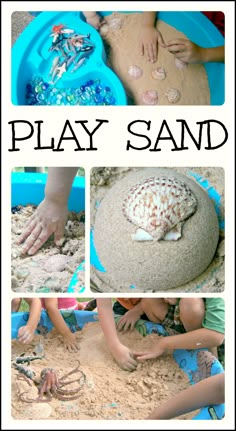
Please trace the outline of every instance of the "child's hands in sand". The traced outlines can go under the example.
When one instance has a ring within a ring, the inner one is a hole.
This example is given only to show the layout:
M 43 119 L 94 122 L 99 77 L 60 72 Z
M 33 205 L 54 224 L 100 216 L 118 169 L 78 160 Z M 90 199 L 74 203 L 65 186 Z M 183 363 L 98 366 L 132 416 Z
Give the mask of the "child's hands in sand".
M 30 219 L 21 235 L 20 236 L 17 241 L 17 245 L 18 244 L 24 243 L 22 247 L 22 254 L 29 253 L 27 254 L 32 255 L 37 252 L 39 248 L 43 245 L 52 234 L 54 234 L 54 240 L 57 245 L 63 236 L 68 213 L 67 206 L 62 204 L 57 201 L 55 202 L 45 198 L 40 204 L 33 215 Z
M 157 358 L 162 355 L 166 352 L 166 350 L 163 344 L 163 338 L 160 338 L 162 339 L 156 341 L 155 344 L 149 352 L 133 352 L 134 355 L 138 362 L 139 361 L 143 361 L 149 359 L 153 359 Z
M 113 348 L 112 353 L 114 358 L 118 364 L 121 368 L 127 371 L 134 371 L 137 367 L 138 364 L 132 352 L 125 346 L 121 344 L 114 350 Z
M 78 352 L 79 350 L 79 346 L 78 346 L 75 334 L 71 333 L 63 337 L 64 344 L 65 350 L 67 350 L 71 353 Z
M 163 39 L 162 35 L 156 28 L 150 27 L 143 27 L 143 28 L 140 35 L 139 46 L 140 55 L 141 55 L 145 56 L 147 60 L 153 63 L 157 61 L 158 49 L 158 45 L 165 47 L 165 43 Z
M 18 340 L 24 344 L 27 344 L 31 342 L 34 336 L 34 329 L 27 325 L 20 327 L 18 331 Z
M 122 332 L 124 333 L 128 331 L 132 331 L 134 328 L 136 323 L 140 317 L 140 313 L 134 308 L 125 313 L 119 320 L 116 326 L 118 331 L 118 332 Z
M 169 41 L 166 45 L 167 50 L 180 60 L 186 63 L 199 63 L 203 62 L 202 53 L 202 48 L 195 44 L 189 40 L 179 38 L 181 39 L 177 39 Z

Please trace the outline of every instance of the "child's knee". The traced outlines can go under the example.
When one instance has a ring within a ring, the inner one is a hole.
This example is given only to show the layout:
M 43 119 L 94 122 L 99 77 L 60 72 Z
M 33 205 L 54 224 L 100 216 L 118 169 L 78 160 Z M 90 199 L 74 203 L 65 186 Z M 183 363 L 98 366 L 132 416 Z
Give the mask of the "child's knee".
M 197 329 L 202 327 L 202 322 L 204 318 L 205 314 L 205 306 L 204 302 L 202 298 L 182 298 L 180 301 L 179 305 L 180 315 L 180 320 L 183 322 L 184 326 L 187 325 L 187 326 L 186 330 L 190 330 Z

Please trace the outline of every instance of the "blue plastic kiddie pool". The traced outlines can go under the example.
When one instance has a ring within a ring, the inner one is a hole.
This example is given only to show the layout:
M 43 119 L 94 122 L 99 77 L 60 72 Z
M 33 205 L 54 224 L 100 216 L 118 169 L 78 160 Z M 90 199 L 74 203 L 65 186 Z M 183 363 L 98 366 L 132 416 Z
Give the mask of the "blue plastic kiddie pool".
M 50 97 L 49 104 L 77 104 L 75 90 L 92 83 L 92 89 L 96 88 L 95 81 L 100 82 L 101 87 L 107 87 L 114 98 L 109 104 L 126 105 L 126 97 L 124 89 L 119 79 L 105 63 L 105 53 L 101 37 L 97 31 L 85 22 L 81 12 L 42 12 L 30 23 L 17 40 L 12 49 L 12 103 L 16 105 L 37 104 L 46 104 L 45 100 L 40 102 L 40 94 L 34 94 L 39 100 L 29 98 L 32 77 L 42 79 L 38 86 L 48 83 L 51 78 L 49 74 L 53 59 L 56 54 L 49 51 L 52 43 L 52 29 L 54 25 L 64 24 L 68 28 L 76 29 L 79 33 L 86 34 L 90 33 L 91 40 L 95 45 L 95 49 L 84 64 L 75 73 L 66 72 L 62 78 L 55 83 L 56 88 L 64 88 L 68 97 L 66 102 L 61 103 L 61 98 L 54 98 Z M 158 18 L 183 33 L 193 42 L 203 47 L 213 47 L 224 45 L 224 38 L 210 20 L 200 12 L 158 12 Z M 208 79 L 211 105 L 222 105 L 225 99 L 224 92 L 225 84 L 224 63 L 204 63 Z M 103 104 L 98 98 L 96 103 L 92 98 L 92 102 L 86 104 Z M 103 17 L 113 12 L 99 12 Z M 69 89 L 72 89 L 72 99 Z M 26 91 L 27 84 L 29 89 Z
M 12 103 L 16 105 L 126 105 L 126 95 L 120 80 L 111 69 L 105 65 L 105 53 L 101 37 L 97 31 L 83 20 L 81 12 L 41 12 L 28 26 L 17 40 L 12 49 Z M 52 76 L 53 62 L 60 58 L 58 66 L 64 62 L 63 51 L 71 62 L 59 79 Z M 60 51 L 57 44 L 58 39 L 54 43 L 55 26 L 62 26 L 63 32 L 73 30 L 75 33 L 64 33 L 65 44 Z M 68 44 L 69 37 L 78 35 L 78 40 L 83 43 L 80 54 L 73 61 L 73 56 L 77 53 L 79 48 Z M 80 59 L 83 63 L 74 71 Z
M 28 204 L 35 205 L 39 205 L 44 198 L 44 191 L 47 179 L 47 174 L 42 173 L 14 172 L 11 175 L 11 206 L 14 207 L 20 205 L 24 206 Z M 85 210 L 85 178 L 77 175 L 74 179 L 68 202 L 68 210 L 77 212 L 78 213 Z M 68 287 L 68 292 L 73 292 L 76 286 L 76 274 L 80 271 L 85 271 L 85 264 L 83 261 L 79 266 L 74 274 Z M 79 294 L 84 291 L 84 287 L 81 287 Z
M 175 350 L 173 356 L 179 366 L 188 376 L 190 384 L 194 384 L 193 376 L 200 373 L 199 378 L 202 379 L 201 372 L 198 366 L 198 356 L 204 349 L 199 349 L 195 350 Z M 86 323 L 98 321 L 98 313 L 96 312 L 73 310 L 61 310 L 60 312 L 71 332 L 81 331 Z M 198 414 L 192 418 L 194 420 L 219 420 L 224 417 L 225 405 L 221 404 L 222 405 L 209 406 L 202 408 Z M 30 313 L 24 312 L 11 313 L 11 338 L 16 339 L 20 327 L 26 325 Z M 140 325 L 142 325 L 141 333 L 145 336 L 146 334 L 156 333 L 167 337 L 167 333 L 165 329 L 162 325 L 140 320 Z M 40 320 L 35 334 L 47 334 L 54 327 L 46 311 L 42 311 Z M 217 374 L 224 373 L 224 369 L 217 359 L 211 365 L 210 375 L 212 376 Z

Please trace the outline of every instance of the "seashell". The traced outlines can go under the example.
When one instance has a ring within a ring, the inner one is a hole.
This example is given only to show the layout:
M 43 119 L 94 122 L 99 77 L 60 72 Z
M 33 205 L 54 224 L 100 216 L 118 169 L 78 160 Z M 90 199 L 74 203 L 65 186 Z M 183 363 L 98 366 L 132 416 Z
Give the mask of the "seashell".
M 46 272 L 51 272 L 58 271 L 60 272 L 64 270 L 68 259 L 68 257 L 64 255 L 57 254 L 50 257 L 49 257 L 44 265 L 44 268 Z
M 178 69 L 182 69 L 187 67 L 188 64 L 185 62 L 177 58 L 175 58 L 175 64 Z
M 174 104 L 178 102 L 181 98 L 181 95 L 178 89 L 174 88 L 171 88 L 167 90 L 165 94 L 167 97 L 169 102 Z
M 131 65 L 128 70 L 128 75 L 133 78 L 135 79 L 139 79 L 142 75 L 143 74 L 143 70 L 139 67 L 135 65 Z
M 174 177 L 164 176 L 157 177 L 153 176 L 143 180 L 136 184 L 128 191 L 128 195 L 124 200 L 122 210 L 125 217 L 131 222 L 138 227 L 136 233 L 131 238 L 136 241 L 158 240 L 176 240 L 180 238 L 183 221 L 190 217 L 196 211 L 197 205 L 197 201 L 191 189 L 183 182 Z
M 102 24 L 99 30 L 100 34 L 103 36 L 107 34 L 109 30 L 109 27 L 107 23 L 103 23 L 105 24 Z
M 151 74 L 153 78 L 153 79 L 160 80 L 164 80 L 166 77 L 166 72 L 164 68 L 160 67 L 159 67 L 155 69 L 154 69 Z
M 158 94 L 156 90 L 146 90 L 142 95 L 142 100 L 144 104 L 149 105 L 156 105 L 158 102 Z
M 116 30 L 121 28 L 122 26 L 122 22 L 121 18 L 117 17 L 116 18 L 112 18 L 109 22 L 109 26 L 112 30 Z

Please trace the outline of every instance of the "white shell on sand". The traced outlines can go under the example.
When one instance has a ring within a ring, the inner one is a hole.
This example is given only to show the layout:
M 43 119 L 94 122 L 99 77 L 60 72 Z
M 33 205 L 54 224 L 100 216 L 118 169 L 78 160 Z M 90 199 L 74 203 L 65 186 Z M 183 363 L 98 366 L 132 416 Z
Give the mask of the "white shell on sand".
M 134 79 L 138 79 L 142 76 L 143 72 L 143 70 L 139 67 L 135 65 L 131 65 L 128 70 L 128 75 Z
M 121 28 L 122 26 L 122 22 L 121 18 L 117 17 L 116 18 L 112 18 L 109 22 L 109 26 L 112 30 L 116 30 Z
M 196 211 L 197 205 L 197 201 L 193 193 L 185 183 L 173 177 L 162 176 L 158 177 L 152 176 L 136 184 L 129 190 L 128 194 L 123 203 L 123 212 L 128 220 L 140 228 L 132 238 L 138 241 L 167 239 L 165 240 L 175 240 L 181 237 L 181 229 L 177 229 L 173 235 L 167 235 L 176 226 L 188 218 Z
M 142 100 L 144 104 L 149 105 L 156 105 L 158 102 L 158 94 L 156 90 L 146 90 L 142 95 Z
M 185 62 L 177 58 L 175 58 L 175 64 L 178 69 L 182 69 L 187 67 L 188 64 Z
M 107 23 L 103 23 L 105 24 L 102 24 L 99 30 L 100 34 L 102 35 L 106 35 L 108 33 L 109 29 L 109 27 Z
M 164 68 L 160 67 L 159 67 L 155 69 L 154 69 L 151 74 L 153 78 L 153 79 L 160 80 L 164 80 L 166 77 L 166 72 Z
M 44 268 L 47 272 L 51 272 L 58 271 L 60 272 L 64 270 L 67 262 L 68 260 L 68 256 L 66 255 L 59 254 L 51 256 L 50 256 L 47 260 L 44 266 Z
M 174 104 L 178 102 L 181 98 L 181 95 L 178 89 L 174 88 L 171 88 L 167 90 L 165 94 L 167 97 L 169 102 Z

